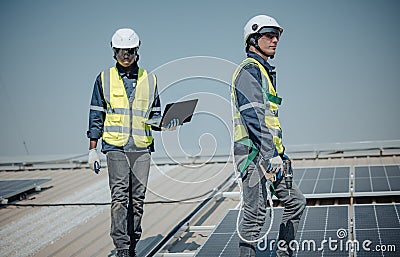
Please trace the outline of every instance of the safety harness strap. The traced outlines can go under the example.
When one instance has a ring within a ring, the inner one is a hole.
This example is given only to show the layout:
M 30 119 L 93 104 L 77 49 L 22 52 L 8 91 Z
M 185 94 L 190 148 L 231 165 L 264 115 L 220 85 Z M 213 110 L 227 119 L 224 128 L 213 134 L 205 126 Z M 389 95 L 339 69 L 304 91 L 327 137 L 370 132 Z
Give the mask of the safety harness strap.
M 274 103 L 278 105 L 281 105 L 282 100 L 283 99 L 279 97 L 271 94 L 270 93 L 266 93 L 266 95 L 269 101 Z
M 265 104 L 267 101 L 265 100 L 267 100 L 274 103 L 278 105 L 281 105 L 282 100 L 283 99 L 279 97 L 269 93 L 267 82 L 265 76 L 262 75 L 261 77 L 262 81 L 262 90 L 264 94 L 264 98 Z M 256 65 L 255 62 L 254 64 Z
M 239 165 L 239 170 L 242 176 L 243 176 L 244 172 L 255 158 L 259 152 L 259 150 L 249 138 L 244 138 L 236 142 L 243 145 L 244 145 L 250 148 L 251 150 L 251 151 L 247 156 Z

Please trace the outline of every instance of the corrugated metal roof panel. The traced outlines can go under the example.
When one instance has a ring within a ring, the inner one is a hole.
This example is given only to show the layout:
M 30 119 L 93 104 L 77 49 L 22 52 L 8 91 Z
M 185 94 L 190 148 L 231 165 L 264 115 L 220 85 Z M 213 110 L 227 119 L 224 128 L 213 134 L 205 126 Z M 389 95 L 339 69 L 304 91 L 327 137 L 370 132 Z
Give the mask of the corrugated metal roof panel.
M 101 256 L 109 256 L 114 248 L 109 234 L 110 220 L 109 205 L 71 205 L 67 206 L 27 207 L 11 206 L 0 208 L 0 256 L 7 256 Z M 195 197 L 211 191 L 224 181 L 233 171 L 232 164 L 214 163 L 192 168 L 170 165 L 152 166 L 146 201 L 153 204 L 145 204 L 145 212 L 143 220 L 143 234 L 142 239 L 146 242 L 156 241 L 170 232 L 176 225 L 199 205 L 211 193 L 184 203 L 156 203 Z M 29 195 L 28 199 L 18 202 L 22 204 L 93 203 L 106 203 L 110 201 L 107 173 L 104 169 L 98 176 L 88 169 L 64 169 L 60 170 L 22 171 L 0 172 L 0 179 L 10 179 L 39 178 L 48 177 L 52 180 L 42 185 L 43 191 L 38 194 Z M 400 164 L 400 159 L 398 155 L 382 157 L 356 158 L 334 158 L 297 160 L 294 164 L 294 168 L 312 167 L 350 166 L 350 172 L 354 171 L 354 165 L 377 165 Z M 191 221 L 190 225 L 216 225 L 229 209 L 235 208 L 239 202 L 235 199 L 222 198 L 212 201 Z M 163 252 L 193 252 L 204 243 L 209 233 L 205 231 L 190 232 L 183 229 L 172 238 L 164 248 Z M 227 191 L 237 191 L 234 184 Z M 8 236 L 14 240 L 5 240 Z
M 9 206 L 0 210 L 1 238 L 0 256 L 7 256 L 16 254 L 20 256 L 34 255 L 39 256 L 108 256 L 114 248 L 109 234 L 110 220 L 109 205 L 72 205 L 62 206 L 63 204 L 86 203 L 105 203 L 110 202 L 107 173 L 103 171 L 98 176 L 88 170 L 67 170 L 4 172 L 0 172 L 0 179 L 5 178 L 41 177 L 46 176 L 53 180 L 44 184 L 45 190 L 39 194 L 30 195 L 28 199 L 18 203 L 25 204 L 51 204 L 48 206 L 34 207 Z M 205 198 L 223 181 L 232 174 L 232 165 L 216 164 L 203 166 L 195 169 L 176 166 L 152 166 L 146 198 L 146 202 L 154 202 L 145 206 L 145 215 L 143 221 L 143 240 L 150 241 L 164 236 Z M 153 203 L 158 201 L 163 202 L 173 201 L 202 196 L 184 203 Z M 51 206 L 59 203 L 61 206 Z

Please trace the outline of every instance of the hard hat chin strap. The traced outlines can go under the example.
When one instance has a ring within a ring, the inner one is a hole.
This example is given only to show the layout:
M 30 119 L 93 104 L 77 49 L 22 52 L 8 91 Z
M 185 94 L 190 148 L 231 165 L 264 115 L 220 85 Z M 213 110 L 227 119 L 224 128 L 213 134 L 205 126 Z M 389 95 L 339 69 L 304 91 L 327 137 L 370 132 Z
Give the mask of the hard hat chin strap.
M 249 44 L 250 45 L 254 46 L 257 50 L 265 56 L 270 58 L 271 59 L 275 58 L 274 57 L 274 55 L 269 55 L 262 50 L 259 46 L 258 44 L 258 40 L 262 37 L 261 36 L 259 33 L 257 36 L 254 36 L 248 40 Z
M 265 56 L 271 58 L 269 59 L 273 59 L 274 57 L 274 55 L 269 55 L 262 50 L 259 46 L 258 43 L 258 39 L 260 38 L 258 38 L 255 40 L 254 47 Z

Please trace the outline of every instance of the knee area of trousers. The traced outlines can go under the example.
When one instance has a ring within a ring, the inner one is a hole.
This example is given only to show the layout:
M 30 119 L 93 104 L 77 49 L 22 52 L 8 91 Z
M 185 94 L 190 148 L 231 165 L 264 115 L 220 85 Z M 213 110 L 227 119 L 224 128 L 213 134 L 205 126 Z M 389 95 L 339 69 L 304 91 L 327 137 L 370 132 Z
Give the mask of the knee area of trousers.
M 129 194 L 124 191 L 119 191 L 117 192 L 112 192 L 111 196 L 111 200 L 114 204 L 114 202 L 119 202 L 124 203 L 129 201 Z
M 112 207 L 115 208 L 126 207 L 128 206 L 128 202 L 126 201 L 120 201 L 116 200 L 118 201 L 112 201 Z
M 301 199 L 299 199 L 299 203 L 298 206 L 301 211 L 303 211 L 305 209 L 307 202 L 306 203 L 306 199 L 303 195 Z
M 139 201 L 141 202 L 136 202 L 132 203 L 132 205 L 133 209 L 139 211 L 143 211 L 144 203 L 144 201 Z

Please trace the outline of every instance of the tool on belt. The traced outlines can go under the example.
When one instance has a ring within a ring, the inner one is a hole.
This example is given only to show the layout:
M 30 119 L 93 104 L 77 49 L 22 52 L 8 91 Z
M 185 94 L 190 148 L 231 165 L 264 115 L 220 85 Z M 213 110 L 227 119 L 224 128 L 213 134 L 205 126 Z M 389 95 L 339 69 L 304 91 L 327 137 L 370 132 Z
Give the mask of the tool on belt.
M 284 160 L 283 164 L 284 168 L 284 176 L 287 190 L 292 188 L 293 180 L 293 173 L 292 164 L 290 160 Z

